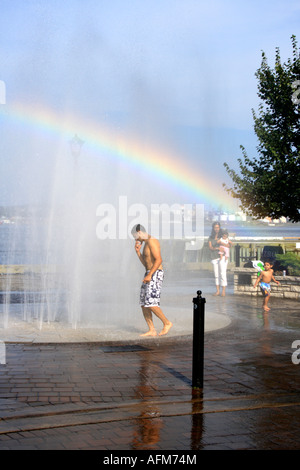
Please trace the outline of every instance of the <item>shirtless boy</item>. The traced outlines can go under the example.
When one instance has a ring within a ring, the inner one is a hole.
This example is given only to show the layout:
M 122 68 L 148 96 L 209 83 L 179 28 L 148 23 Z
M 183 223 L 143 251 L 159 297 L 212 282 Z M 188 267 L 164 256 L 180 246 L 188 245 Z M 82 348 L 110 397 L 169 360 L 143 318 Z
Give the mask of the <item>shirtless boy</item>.
M 141 288 L 140 295 L 140 303 L 144 317 L 149 329 L 146 333 L 140 336 L 156 336 L 157 334 L 153 323 L 152 312 L 163 322 L 163 328 L 159 335 L 160 336 L 167 334 L 172 326 L 172 324 L 164 315 L 160 307 L 160 294 L 164 275 L 159 241 L 147 234 L 144 228 L 139 223 L 133 228 L 132 233 L 136 241 L 135 244 L 135 250 L 139 259 L 146 269 L 146 271 Z M 141 249 L 143 242 L 144 244 L 143 254 L 141 253 Z
M 264 297 L 263 306 L 263 310 L 265 311 L 269 311 L 270 309 L 268 306 L 268 302 L 270 298 L 270 290 L 271 292 L 270 282 L 273 281 L 277 284 L 281 284 L 274 278 L 272 266 L 273 268 L 273 266 L 271 262 L 265 262 L 264 264 L 264 268 L 265 270 L 260 272 L 262 273 L 260 275 L 257 279 L 254 285 L 254 288 L 256 288 L 259 281 L 260 283 L 260 287 Z

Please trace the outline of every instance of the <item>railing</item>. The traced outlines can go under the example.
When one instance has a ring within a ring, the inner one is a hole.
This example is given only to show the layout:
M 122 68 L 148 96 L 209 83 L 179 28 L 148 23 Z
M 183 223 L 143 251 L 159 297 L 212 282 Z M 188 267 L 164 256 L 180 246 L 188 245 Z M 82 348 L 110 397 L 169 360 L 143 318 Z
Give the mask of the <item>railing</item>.
M 229 265 L 238 267 L 243 265 L 250 260 L 258 260 L 262 259 L 264 251 L 265 257 L 271 257 L 276 252 L 280 253 L 293 252 L 300 254 L 300 250 L 296 248 L 296 240 L 287 239 L 282 237 L 277 239 L 273 238 L 257 239 L 232 239 L 234 245 L 230 252 L 229 261 Z M 208 236 L 204 240 L 203 247 L 199 249 L 193 249 L 190 243 L 183 240 L 166 240 L 161 242 L 163 257 L 167 264 L 189 265 L 193 265 L 210 263 L 211 257 L 210 251 L 208 245 Z M 269 248 L 269 255 L 267 252 L 266 248 Z
M 193 267 L 199 265 L 206 267 L 210 266 L 211 254 L 208 245 L 208 237 L 204 237 L 199 244 L 202 248 L 198 249 L 198 244 L 189 240 L 160 240 L 162 253 L 164 262 L 164 265 L 175 265 L 179 268 Z M 263 250 L 267 247 L 272 247 L 273 251 L 277 248 L 283 253 L 290 252 L 294 252 L 300 255 L 300 250 L 296 248 L 296 242 L 300 237 L 292 240 L 284 237 L 278 238 L 259 238 L 245 239 L 241 238 L 230 238 L 234 243 L 234 247 L 230 250 L 229 263 L 229 267 L 243 267 L 248 260 L 258 260 L 262 259 Z M 0 274 L 15 273 L 21 274 L 25 272 L 32 271 L 40 272 L 39 265 L 32 266 L 32 265 L 9 263 L 9 260 L 7 264 L 0 264 Z M 56 272 L 55 267 L 48 266 L 42 271 L 51 272 Z M 12 254 L 9 259 L 15 259 Z

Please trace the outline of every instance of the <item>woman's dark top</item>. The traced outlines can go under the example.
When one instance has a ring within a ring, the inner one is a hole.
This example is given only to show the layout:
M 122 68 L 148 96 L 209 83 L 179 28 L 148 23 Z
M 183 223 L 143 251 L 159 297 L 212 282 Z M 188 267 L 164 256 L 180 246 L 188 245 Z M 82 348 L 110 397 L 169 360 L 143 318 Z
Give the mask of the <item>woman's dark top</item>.
M 211 236 L 208 238 L 208 242 L 211 242 L 212 247 L 215 248 L 219 246 L 217 242 L 217 240 L 220 238 L 215 239 L 215 238 Z M 212 260 L 219 258 L 219 256 L 218 251 L 213 250 L 209 249 L 210 253 L 211 259 Z M 221 234 L 220 237 L 221 239 Z

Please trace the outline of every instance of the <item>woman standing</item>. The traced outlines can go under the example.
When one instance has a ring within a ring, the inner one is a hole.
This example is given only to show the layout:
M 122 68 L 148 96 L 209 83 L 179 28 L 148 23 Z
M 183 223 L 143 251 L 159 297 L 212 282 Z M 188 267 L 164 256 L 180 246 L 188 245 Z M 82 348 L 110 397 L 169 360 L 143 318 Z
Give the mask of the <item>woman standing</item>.
M 228 259 L 225 259 L 225 255 L 220 260 L 219 250 L 220 248 L 218 242 L 222 235 L 222 231 L 219 222 L 213 222 L 211 234 L 208 240 L 209 247 L 211 255 L 211 261 L 213 265 L 216 287 L 216 296 L 220 295 L 220 286 L 222 287 L 222 291 L 221 295 L 225 297 L 225 292 L 227 284 L 227 271 Z

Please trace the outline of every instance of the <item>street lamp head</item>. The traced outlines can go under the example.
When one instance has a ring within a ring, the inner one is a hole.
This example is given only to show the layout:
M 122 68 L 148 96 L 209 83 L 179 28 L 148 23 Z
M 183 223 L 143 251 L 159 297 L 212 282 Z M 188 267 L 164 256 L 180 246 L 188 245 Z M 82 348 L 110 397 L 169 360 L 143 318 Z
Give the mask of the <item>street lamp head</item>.
M 75 135 L 70 142 L 69 141 L 70 145 L 71 152 L 74 157 L 78 157 L 80 155 L 81 149 L 84 143 L 85 142 L 76 135 L 78 134 L 75 134 Z

